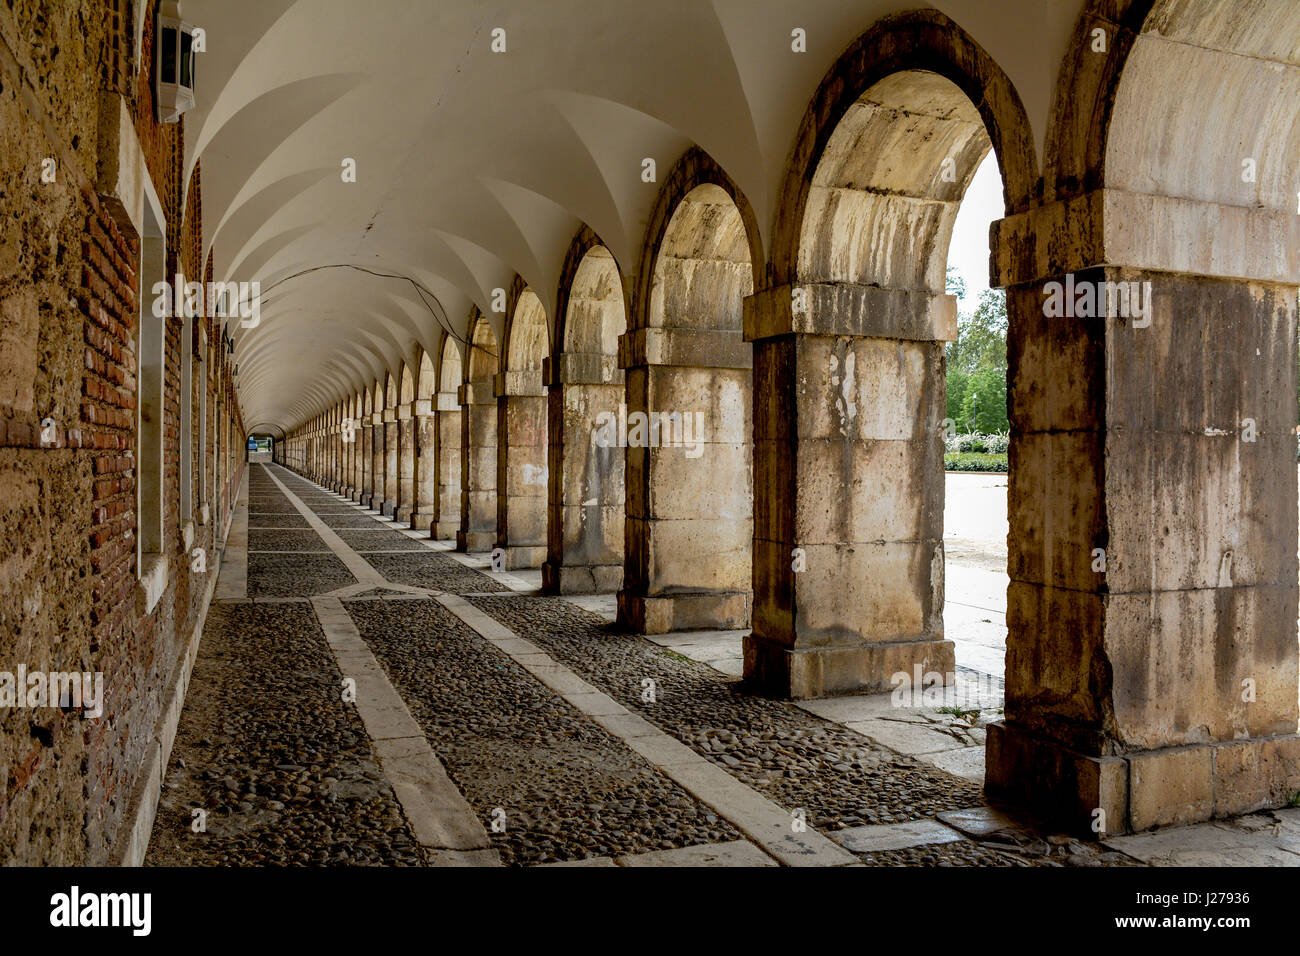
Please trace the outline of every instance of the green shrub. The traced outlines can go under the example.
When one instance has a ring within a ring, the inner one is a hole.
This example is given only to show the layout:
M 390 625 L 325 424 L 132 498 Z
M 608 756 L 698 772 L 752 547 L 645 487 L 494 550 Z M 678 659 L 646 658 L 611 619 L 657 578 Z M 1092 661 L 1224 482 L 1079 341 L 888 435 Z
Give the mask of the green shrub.
M 1007 454 L 972 452 L 959 452 L 957 453 L 946 453 L 944 457 L 945 469 L 949 471 L 970 472 L 1007 473 L 1009 469 Z

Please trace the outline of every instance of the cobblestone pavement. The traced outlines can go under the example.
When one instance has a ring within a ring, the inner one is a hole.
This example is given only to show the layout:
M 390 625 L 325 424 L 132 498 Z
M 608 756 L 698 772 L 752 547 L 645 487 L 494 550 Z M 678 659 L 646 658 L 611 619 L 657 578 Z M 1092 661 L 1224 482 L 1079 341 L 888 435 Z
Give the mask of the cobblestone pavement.
M 490 820 L 497 807 L 504 811 L 505 832 L 491 835 L 507 863 L 540 863 L 643 852 L 739 838 L 739 834 L 612 736 L 578 712 L 438 604 L 426 601 L 353 601 L 346 604 L 361 633 L 405 699 L 453 778 L 483 820 Z
M 392 791 L 373 758 L 368 739 L 354 710 L 340 700 L 340 675 L 308 603 L 248 604 L 221 602 L 210 609 L 152 834 L 145 865 L 422 865 L 425 861 L 406 824 Z M 196 808 L 206 812 L 206 832 L 194 832 Z
M 859 834 L 918 820 L 933 828 L 939 812 L 983 807 L 981 788 L 787 703 L 748 695 L 736 679 L 637 636 L 615 632 L 602 618 L 563 599 L 522 595 L 280 467 L 253 466 L 248 477 L 247 598 L 216 601 L 209 612 L 147 857 L 147 864 L 338 864 L 427 865 L 442 860 L 419 839 L 407 800 L 390 782 L 369 726 L 340 692 L 339 650 L 312 596 L 342 610 L 390 684 L 393 703 L 424 734 L 465 810 L 503 863 L 515 865 L 623 860 L 645 853 L 696 854 L 739 845 L 737 859 L 768 858 L 693 785 L 689 792 L 658 757 L 632 745 L 629 735 L 566 696 L 522 658 L 491 643 L 479 621 L 496 621 L 533 645 L 525 654 L 566 668 L 634 721 L 643 718 L 739 782 L 753 805 L 805 818 L 809 827 L 865 849 L 882 846 Z M 1113 865 L 1128 859 L 1060 840 L 1049 843 L 1030 835 L 976 842 L 946 830 L 947 841 L 853 853 L 868 866 L 1022 866 Z M 439 595 L 470 595 L 463 611 L 442 606 Z M 194 809 L 206 810 L 206 832 L 193 832 Z M 334 533 L 318 534 L 300 504 Z
M 473 597 L 474 604 L 533 641 L 619 701 L 787 809 L 803 809 L 811 825 L 828 830 L 908 821 L 984 802 L 976 785 L 898 754 L 840 726 L 814 717 L 789 703 L 743 694 L 739 683 L 706 666 L 630 634 L 618 633 L 600 617 L 557 598 L 527 597 Z M 654 703 L 644 700 L 645 680 L 654 681 Z

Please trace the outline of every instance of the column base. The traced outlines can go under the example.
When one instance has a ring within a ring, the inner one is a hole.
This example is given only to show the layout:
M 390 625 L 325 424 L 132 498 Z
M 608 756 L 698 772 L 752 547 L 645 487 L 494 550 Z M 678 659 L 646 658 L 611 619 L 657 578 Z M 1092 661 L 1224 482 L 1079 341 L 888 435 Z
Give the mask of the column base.
M 360 502 L 362 497 L 361 492 L 357 489 L 353 489 L 349 496 L 351 500 L 355 503 Z
M 412 530 L 426 532 L 430 531 L 433 521 L 433 515 L 428 512 L 424 512 L 414 511 L 410 516 L 410 522 Z
M 1137 752 L 1122 756 L 1094 757 L 1071 750 L 1060 743 L 1004 721 L 988 725 L 985 791 L 992 798 L 1020 805 L 1046 821 L 1083 837 L 1097 837 L 1096 826 L 1104 824 L 1104 835 L 1116 835 L 1167 826 L 1179 826 L 1285 806 L 1300 787 L 1300 734 L 1253 738 Z
M 413 513 L 413 509 L 409 507 L 401 507 L 396 508 L 393 516 L 396 521 L 404 523 L 409 522 Z
M 435 540 L 457 540 L 460 525 L 459 518 L 448 520 L 439 520 L 431 529 L 431 537 Z
M 351 499 L 356 490 L 352 486 L 348 485 L 343 488 L 340 492 L 344 497 Z
M 476 552 L 491 551 L 495 544 L 496 537 L 494 532 L 466 532 L 457 530 L 456 535 L 456 552 Z
M 542 564 L 543 589 L 546 593 L 557 594 L 591 594 L 616 592 L 623 584 L 623 567 L 619 565 L 561 565 L 547 561 Z
M 396 510 L 396 502 L 391 500 L 384 500 L 379 509 L 382 515 L 386 517 L 392 517 Z
M 541 567 L 545 560 L 547 551 L 546 545 L 503 545 L 498 541 L 493 547 L 501 547 L 506 553 L 506 561 L 505 566 L 507 570 L 535 569 Z
M 956 671 L 953 641 L 938 639 L 898 642 L 865 643 L 856 645 L 791 648 L 750 633 L 744 637 L 744 676 L 747 684 L 760 692 L 783 698 L 808 699 L 850 694 L 886 693 L 894 689 L 893 675 L 901 672 L 911 676 L 919 666 L 922 673 L 936 672 L 945 676 Z
M 717 630 L 742 629 L 749 626 L 752 597 L 751 592 L 709 592 L 667 595 L 650 597 L 621 590 L 618 594 L 618 622 L 622 626 L 641 634 L 659 634 L 685 630 Z
M 365 508 L 370 508 L 373 497 L 372 493 L 366 492 L 362 492 L 355 500 Z

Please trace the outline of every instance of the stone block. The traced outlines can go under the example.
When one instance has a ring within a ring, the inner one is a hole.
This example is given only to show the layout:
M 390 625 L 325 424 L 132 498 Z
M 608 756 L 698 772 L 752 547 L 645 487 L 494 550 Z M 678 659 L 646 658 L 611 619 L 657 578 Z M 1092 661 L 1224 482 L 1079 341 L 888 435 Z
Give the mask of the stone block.
M 1202 821 L 1211 818 L 1214 806 L 1214 750 L 1206 745 L 1185 748 L 1165 749 L 1130 755 L 1127 759 L 1130 771 L 1129 792 L 1130 824 L 1133 831 L 1138 832 L 1160 826 L 1179 825 Z

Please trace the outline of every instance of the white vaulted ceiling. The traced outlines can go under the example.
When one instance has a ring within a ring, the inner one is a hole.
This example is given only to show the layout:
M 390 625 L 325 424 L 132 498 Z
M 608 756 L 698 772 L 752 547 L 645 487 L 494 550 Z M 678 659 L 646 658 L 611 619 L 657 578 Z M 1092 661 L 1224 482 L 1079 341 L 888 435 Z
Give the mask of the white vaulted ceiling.
M 642 159 L 655 158 L 660 181 L 689 145 L 699 144 L 729 173 L 754 207 L 766 247 L 794 134 L 821 79 L 846 47 L 878 19 L 919 6 L 879 0 L 508 0 L 183 0 L 183 16 L 207 32 L 197 71 L 197 108 L 185 115 L 188 165 L 201 158 L 205 241 L 215 251 L 216 279 L 262 283 L 261 325 L 242 330 L 232 323 L 245 421 L 290 429 L 427 349 L 436 356 L 444 325 L 462 339 L 471 307 L 490 313 L 491 294 L 519 273 L 553 313 L 560 264 L 579 224 L 586 223 L 602 237 L 626 274 L 635 268 L 646 223 L 658 186 L 641 180 Z M 1040 156 L 1057 70 L 1080 9 L 1080 0 L 950 0 L 934 4 L 980 42 L 1013 81 L 1032 122 Z M 791 52 L 791 30 L 806 30 L 807 53 Z M 506 30 L 507 53 L 490 52 L 493 29 Z M 343 158 L 356 160 L 357 182 L 341 181 Z M 374 277 L 344 264 L 404 278 Z

